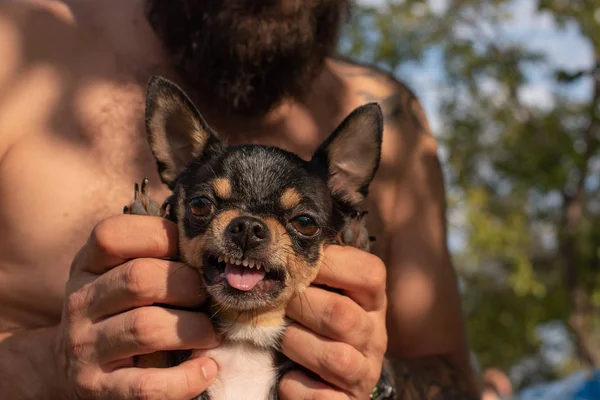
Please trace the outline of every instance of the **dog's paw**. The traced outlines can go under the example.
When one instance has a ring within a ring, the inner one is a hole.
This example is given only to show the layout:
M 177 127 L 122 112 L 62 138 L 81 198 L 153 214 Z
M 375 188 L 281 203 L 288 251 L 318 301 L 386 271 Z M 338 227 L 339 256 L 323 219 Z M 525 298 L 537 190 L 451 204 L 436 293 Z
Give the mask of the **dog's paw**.
M 368 252 L 370 251 L 371 243 L 376 239 L 372 236 L 369 236 L 366 226 L 366 216 L 369 211 L 360 211 L 350 217 L 339 233 L 336 240 L 338 244 L 355 247 Z
M 155 216 L 163 216 L 163 212 L 157 203 L 149 196 L 147 188 L 148 186 L 148 178 L 144 178 L 141 183 L 141 185 L 135 182 L 134 189 L 134 201 L 123 209 L 124 214 L 144 215 Z

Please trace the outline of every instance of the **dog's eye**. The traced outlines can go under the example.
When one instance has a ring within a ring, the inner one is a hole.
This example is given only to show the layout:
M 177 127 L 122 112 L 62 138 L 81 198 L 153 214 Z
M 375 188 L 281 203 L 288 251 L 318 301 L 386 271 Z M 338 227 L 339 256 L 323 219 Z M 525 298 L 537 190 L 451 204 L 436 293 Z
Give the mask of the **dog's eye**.
M 214 209 L 214 205 L 211 201 L 206 198 L 202 197 L 196 197 L 191 200 L 189 204 L 192 213 L 197 216 L 207 216 L 212 213 Z
M 313 218 L 307 215 L 300 215 L 291 221 L 292 226 L 300 233 L 306 236 L 313 236 L 320 230 L 317 224 Z

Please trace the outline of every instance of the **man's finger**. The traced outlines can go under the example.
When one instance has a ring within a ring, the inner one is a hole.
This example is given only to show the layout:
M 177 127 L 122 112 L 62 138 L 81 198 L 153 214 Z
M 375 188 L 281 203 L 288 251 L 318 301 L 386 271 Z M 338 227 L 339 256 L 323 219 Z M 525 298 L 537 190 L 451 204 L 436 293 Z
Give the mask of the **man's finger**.
M 279 395 L 282 400 L 305 399 L 315 399 L 320 398 L 334 400 L 350 400 L 349 396 L 343 392 L 335 389 L 328 385 L 310 378 L 305 374 L 299 371 L 292 371 L 283 376 L 280 382 L 279 389 Z
M 331 245 L 326 248 L 319 272 L 313 284 L 324 285 L 341 290 L 355 301 L 367 311 L 381 310 L 385 306 L 386 286 L 386 273 L 385 266 L 379 258 L 371 254 L 349 246 L 341 246 Z
M 130 215 L 120 215 L 118 216 L 110 217 L 100 222 L 94 229 L 83 249 L 78 254 L 74 261 L 73 272 L 77 269 L 97 274 L 101 274 L 114 267 L 130 259 L 143 257 L 152 258 L 164 258 L 176 256 L 178 249 L 177 245 L 178 235 L 177 227 L 174 223 L 163 218 L 157 217 Z
M 98 278 L 86 289 L 90 291 L 88 315 L 91 320 L 95 320 L 106 317 L 135 308 L 155 304 L 163 304 L 180 307 L 194 307 L 202 304 L 206 298 L 198 271 L 182 263 L 149 258 L 137 258 L 129 261 L 109 271 Z
M 161 400 L 189 400 L 201 394 L 213 383 L 217 373 L 217 365 L 212 359 L 204 358 L 194 358 L 174 367 L 162 369 L 144 368 L 126 368 L 117 370 L 105 375 L 102 384 L 102 391 L 106 394 L 105 398 Z
M 347 343 L 362 352 L 371 338 L 372 324 L 366 312 L 356 303 L 348 297 L 318 288 L 309 287 L 302 293 L 292 299 L 287 308 L 287 316 L 318 334 L 327 338 Z
M 94 330 L 97 336 L 96 351 L 99 364 L 103 364 L 137 355 L 148 354 L 158 351 L 193 349 L 207 349 L 216 347 L 219 343 L 218 337 L 214 330 L 210 319 L 203 313 L 154 307 L 142 307 L 110 318 L 96 324 Z
M 349 391 L 359 385 L 368 372 L 368 366 L 363 355 L 357 350 L 348 344 L 334 341 L 324 338 L 293 322 L 287 329 L 282 340 L 282 351 L 288 358 L 314 372 L 325 380 L 342 389 Z M 307 347 L 312 351 L 306 351 Z

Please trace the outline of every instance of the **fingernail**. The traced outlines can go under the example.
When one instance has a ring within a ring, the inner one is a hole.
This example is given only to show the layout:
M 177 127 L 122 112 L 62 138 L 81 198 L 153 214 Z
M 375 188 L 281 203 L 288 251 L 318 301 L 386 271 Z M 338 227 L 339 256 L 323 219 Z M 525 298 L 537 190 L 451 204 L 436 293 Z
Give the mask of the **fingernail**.
M 206 380 L 211 380 L 215 378 L 217 376 L 218 370 L 217 364 L 212 360 L 208 359 L 203 362 L 201 369 L 204 376 Z
M 216 333 L 212 333 L 208 336 L 202 339 L 202 343 L 199 343 L 198 349 L 212 349 L 218 347 L 221 343 L 221 339 L 217 333 L 215 332 Z

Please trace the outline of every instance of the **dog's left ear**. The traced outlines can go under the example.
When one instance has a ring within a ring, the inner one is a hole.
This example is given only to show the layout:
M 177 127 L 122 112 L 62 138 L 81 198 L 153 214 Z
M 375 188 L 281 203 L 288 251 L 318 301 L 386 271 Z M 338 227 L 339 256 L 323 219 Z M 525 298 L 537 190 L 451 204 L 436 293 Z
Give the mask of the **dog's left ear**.
M 156 160 L 161 179 L 172 190 L 175 184 L 175 180 L 188 164 L 196 158 L 220 151 L 224 145 L 213 130 L 208 125 L 187 95 L 175 84 L 164 78 L 155 76 L 151 78 L 148 84 L 146 99 L 146 127 L 149 143 L 153 154 Z
M 380 106 L 374 102 L 357 108 L 348 116 L 341 123 L 335 130 L 321 145 L 316 152 L 311 162 L 320 164 L 326 167 L 328 172 L 328 185 L 331 192 L 353 205 L 360 203 L 368 195 L 368 188 L 379 166 L 380 161 L 383 130 L 383 118 Z

